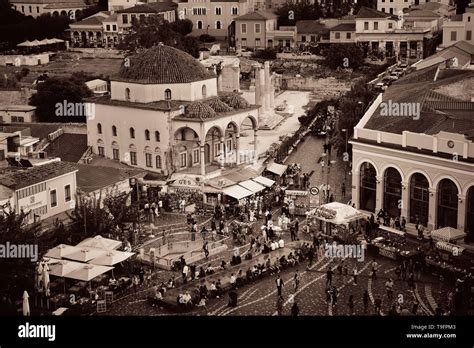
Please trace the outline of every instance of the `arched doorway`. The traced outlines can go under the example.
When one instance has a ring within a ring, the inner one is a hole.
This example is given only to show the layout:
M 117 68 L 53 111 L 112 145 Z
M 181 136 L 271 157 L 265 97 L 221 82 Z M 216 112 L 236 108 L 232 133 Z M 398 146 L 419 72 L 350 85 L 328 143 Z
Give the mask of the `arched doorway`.
M 466 197 L 466 218 L 465 231 L 467 234 L 467 238 L 468 242 L 473 242 L 474 240 L 474 186 L 471 186 L 468 191 Z
M 206 147 L 209 154 L 208 156 L 205 152 L 206 161 L 205 163 L 218 162 L 220 163 L 223 159 L 223 154 L 225 144 L 221 143 L 221 137 L 223 137 L 223 131 L 218 127 L 214 126 L 207 131 L 205 139 L 205 150 L 206 152 Z M 207 162 L 207 155 L 209 158 L 209 162 Z
M 376 196 L 376 171 L 373 165 L 365 161 L 361 166 L 360 173 L 360 199 L 359 206 L 361 210 L 365 210 L 371 212 L 375 212 Z
M 410 195 L 409 218 L 409 223 L 416 223 L 418 220 L 422 225 L 427 226 L 428 222 L 429 206 L 429 183 L 427 179 L 422 173 L 416 173 L 411 176 L 410 182 Z
M 442 179 L 438 185 L 438 195 L 437 224 L 437 228 L 446 227 L 450 227 L 457 228 L 458 200 L 458 190 L 455 184 L 452 180 L 448 179 Z
M 182 127 L 175 131 L 174 137 L 173 156 L 173 164 L 176 170 L 180 170 L 194 166 L 193 165 L 193 151 L 199 143 L 199 137 L 197 133 L 192 128 L 188 127 Z
M 384 190 L 383 209 L 388 213 L 390 217 L 395 217 L 400 216 L 400 209 L 402 185 L 401 184 L 401 176 L 399 172 L 394 168 L 390 167 L 385 171 L 384 176 Z

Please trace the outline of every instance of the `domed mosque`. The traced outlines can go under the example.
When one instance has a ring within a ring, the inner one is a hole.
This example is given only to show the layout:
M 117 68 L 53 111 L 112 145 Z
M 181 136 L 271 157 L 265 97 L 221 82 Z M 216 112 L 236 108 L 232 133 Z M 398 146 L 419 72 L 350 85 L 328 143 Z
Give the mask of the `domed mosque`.
M 237 93 L 218 94 L 217 76 L 214 71 L 205 67 L 189 54 L 175 48 L 160 44 L 129 57 L 125 58 L 116 77 L 111 78 L 110 95 L 90 98 L 90 102 L 95 103 L 95 117 L 87 119 L 88 143 L 95 154 L 154 172 L 168 175 L 178 173 L 201 176 L 203 180 L 208 173 L 221 170 L 227 164 L 243 164 L 249 157 L 242 158 L 241 153 L 257 153 L 258 105 L 251 105 Z M 239 139 L 241 133 L 247 133 L 253 129 L 254 141 L 250 149 L 241 147 Z

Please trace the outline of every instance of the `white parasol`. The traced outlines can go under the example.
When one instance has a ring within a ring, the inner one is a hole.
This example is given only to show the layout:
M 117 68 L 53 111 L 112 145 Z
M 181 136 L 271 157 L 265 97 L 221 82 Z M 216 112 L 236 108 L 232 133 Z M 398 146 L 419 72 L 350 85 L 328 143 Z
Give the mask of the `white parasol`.
M 23 316 L 29 316 L 30 314 L 29 296 L 26 290 L 25 290 L 23 294 Z
M 50 293 L 50 283 L 49 272 L 49 268 L 47 264 L 46 263 L 43 267 L 43 286 L 45 294 L 45 296 L 49 297 Z
M 77 245 L 77 247 L 82 247 L 93 248 L 110 251 L 111 250 L 115 250 L 122 246 L 122 242 L 113 239 L 105 238 L 99 235 L 96 236 L 91 238 L 88 238 L 84 240 Z

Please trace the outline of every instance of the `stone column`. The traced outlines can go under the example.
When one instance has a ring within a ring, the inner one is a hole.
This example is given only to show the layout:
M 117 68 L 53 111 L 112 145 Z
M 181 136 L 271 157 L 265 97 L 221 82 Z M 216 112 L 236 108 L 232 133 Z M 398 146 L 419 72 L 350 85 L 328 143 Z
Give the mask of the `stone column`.
M 360 172 L 358 171 L 353 171 L 352 174 L 352 203 L 355 203 L 355 206 L 358 210 L 360 207 L 360 196 L 359 198 L 360 190 Z
M 233 82 L 233 88 L 239 92 L 240 92 L 240 69 L 239 65 L 232 67 L 234 81 Z
M 94 46 L 95 47 L 97 47 L 97 34 L 94 30 L 93 34 Z
M 260 76 L 260 72 L 261 68 L 260 67 L 256 67 L 254 68 L 255 78 L 255 104 L 259 104 L 260 102 L 260 96 L 263 92 L 263 86 L 261 85 Z
M 236 164 L 239 165 L 240 163 L 240 135 L 238 134 L 236 134 L 235 138 L 235 142 Z
M 265 105 L 265 109 L 267 112 L 270 108 L 270 100 L 271 82 L 270 67 L 270 63 L 271 62 L 267 61 L 264 64 L 264 81 Z
M 428 229 L 432 230 L 435 228 L 436 224 L 436 220 L 437 200 L 437 192 L 436 188 L 429 188 L 429 204 L 428 225 Z
M 375 212 L 378 212 L 383 206 L 383 177 L 379 176 L 377 176 L 376 179 L 376 197 Z
M 401 214 L 402 218 L 404 216 L 407 220 L 408 222 L 408 212 L 409 194 L 408 185 L 406 182 L 402 182 L 401 185 L 402 185 L 401 200 Z
M 220 153 L 219 157 L 220 165 L 221 168 L 224 168 L 226 159 L 225 139 L 225 138 L 226 137 L 222 136 L 220 138 Z
M 258 160 L 258 130 L 256 129 L 254 129 L 254 147 L 255 159 Z
M 461 194 L 458 194 L 458 206 L 457 225 L 457 229 L 464 231 L 465 227 L 465 222 L 466 202 L 466 196 Z
M 202 145 L 200 147 L 200 174 L 203 176 L 205 176 L 205 147 L 206 146 Z

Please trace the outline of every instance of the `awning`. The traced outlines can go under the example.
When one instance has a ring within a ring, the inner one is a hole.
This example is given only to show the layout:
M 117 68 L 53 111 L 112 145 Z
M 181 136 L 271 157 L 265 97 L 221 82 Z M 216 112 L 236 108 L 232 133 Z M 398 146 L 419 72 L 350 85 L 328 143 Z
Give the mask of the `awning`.
M 81 249 L 88 248 L 92 248 L 109 251 L 117 249 L 121 247 L 123 242 L 112 239 L 105 238 L 99 235 L 97 235 L 97 236 L 85 239 L 76 246 Z
M 227 195 L 236 199 L 239 200 L 246 197 L 253 195 L 253 192 L 248 190 L 245 188 L 241 186 L 237 185 L 233 185 L 225 188 L 223 188 L 222 192 L 226 195 Z
M 219 189 L 211 186 L 205 185 L 202 190 L 203 193 L 222 193 L 222 189 Z
M 124 261 L 133 256 L 135 253 L 119 251 L 115 250 L 114 251 L 110 251 L 105 255 L 97 257 L 90 261 L 88 262 L 95 265 L 109 266 L 112 266 L 116 264 Z
M 83 264 L 83 267 L 77 269 L 73 271 L 66 274 L 64 277 L 83 281 L 90 281 L 100 275 L 109 271 L 113 269 L 113 267 L 111 267 L 89 264 Z
M 253 179 L 252 180 L 267 187 L 271 187 L 276 182 L 272 180 L 264 177 L 263 176 L 259 176 Z
M 443 241 L 439 241 L 436 243 L 436 247 L 439 249 L 447 251 L 450 253 L 453 253 L 454 249 L 457 249 L 458 255 L 462 254 L 462 253 L 464 250 L 465 249 L 461 247 L 454 244 L 448 243 Z
M 239 185 L 255 193 L 262 191 L 265 189 L 265 186 L 263 186 L 254 181 L 250 180 L 245 180 L 247 181 L 240 182 Z
M 288 166 L 276 163 L 270 163 L 266 168 L 267 171 L 271 172 L 280 176 L 286 172 Z
M 432 231 L 431 234 L 432 238 L 434 239 L 446 241 L 451 241 L 461 239 L 462 239 L 467 235 L 463 231 L 456 229 L 452 227 L 445 227 Z

